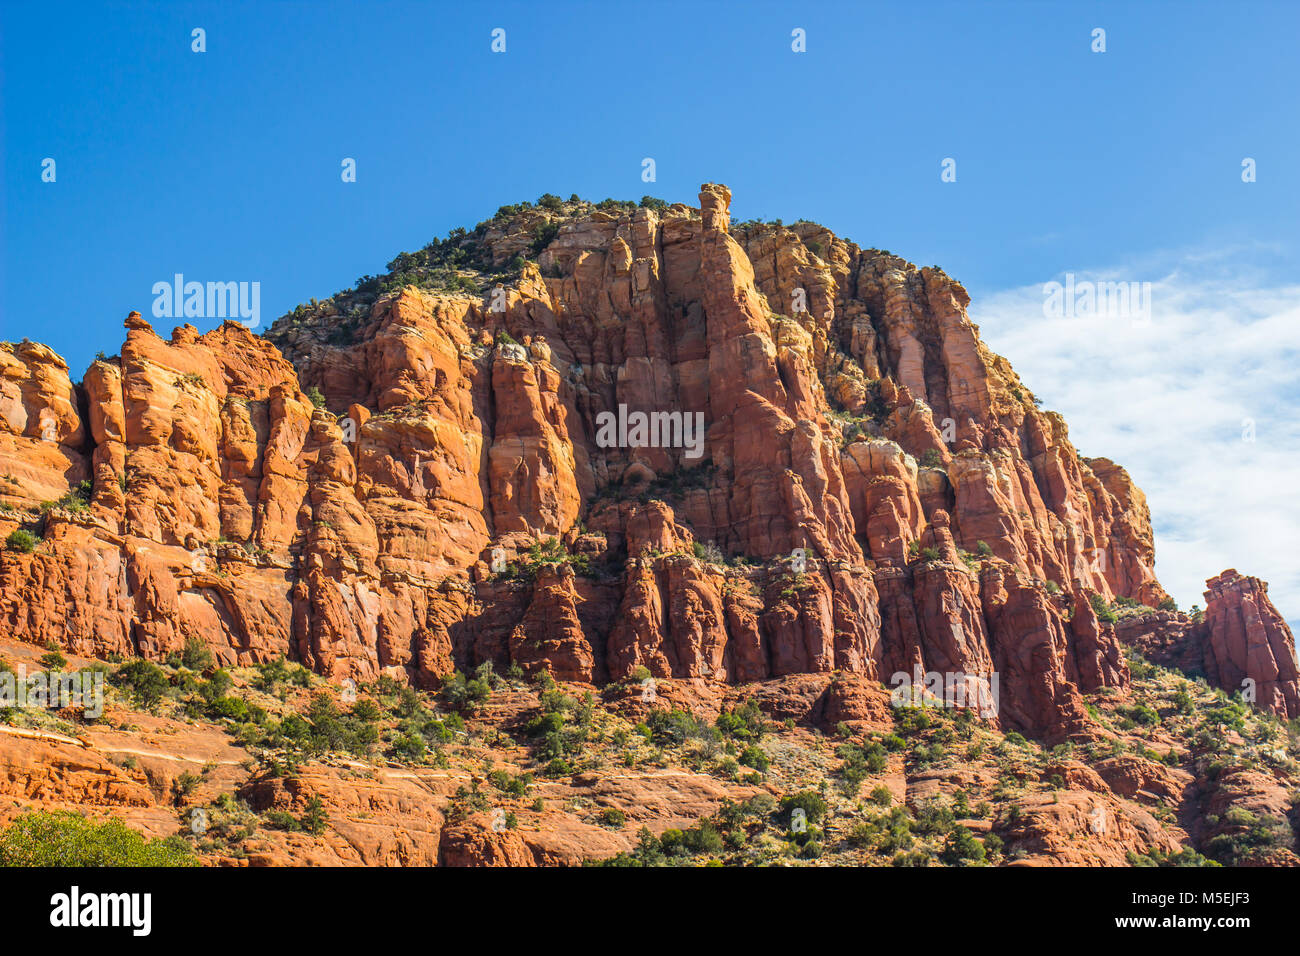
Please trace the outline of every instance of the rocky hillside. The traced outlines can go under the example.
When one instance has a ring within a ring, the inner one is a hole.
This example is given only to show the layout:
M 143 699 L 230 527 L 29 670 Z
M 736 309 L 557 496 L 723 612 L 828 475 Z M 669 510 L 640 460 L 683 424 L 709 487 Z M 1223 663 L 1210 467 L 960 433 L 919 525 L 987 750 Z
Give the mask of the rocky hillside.
M 393 852 L 334 854 L 352 862 L 572 862 L 635 850 L 621 826 L 588 832 L 576 805 L 614 791 L 619 814 L 642 806 L 607 765 L 650 763 L 703 781 L 674 807 L 673 784 L 653 783 L 665 810 L 641 820 L 655 834 L 765 797 L 775 805 L 707 825 L 729 835 L 723 847 L 687 828 L 690 855 L 644 840 L 633 861 L 721 856 L 738 862 L 796 807 L 843 830 L 824 859 L 861 850 L 953 862 L 954 819 L 1019 847 L 986 858 L 1075 863 L 1206 852 L 1217 838 L 1223 861 L 1291 862 L 1295 739 L 1285 722 L 1300 716 L 1294 640 L 1261 581 L 1229 571 L 1209 580 L 1204 613 L 1180 614 L 1157 582 L 1146 498 L 1117 463 L 1077 455 L 1061 416 L 1043 409 L 1006 361 L 981 344 L 963 287 L 942 272 L 840 239 L 814 223 L 730 223 L 728 189 L 707 184 L 699 206 L 541 199 L 393 260 L 388 273 L 281 318 L 263 338 L 232 322 L 204 335 L 184 325 L 164 340 L 134 311 L 120 355 L 96 361 L 76 385 L 60 357 L 34 342 L 0 345 L 0 615 L 8 639 L 90 659 L 203 657 L 203 669 L 161 671 L 168 693 L 147 700 L 151 720 L 209 721 L 253 748 L 239 758 L 254 765 L 303 743 L 266 730 L 291 716 L 264 700 L 249 717 L 259 673 L 284 658 L 303 664 L 320 700 L 366 700 L 370 740 L 309 746 L 306 767 L 340 750 L 365 769 L 330 774 L 342 800 L 369 803 L 380 765 L 405 767 L 388 800 L 422 805 L 423 844 L 396 818 Z M 428 761 L 451 765 L 460 757 L 565 781 L 563 822 L 533 821 L 568 834 L 562 854 L 491 828 L 467 831 L 465 850 L 446 847 L 447 800 Z M 494 700 L 462 743 L 436 714 L 464 713 L 463 674 L 477 672 Z M 224 794 L 245 809 L 293 797 L 267 797 L 261 769 L 227 781 Z M 1004 774 L 1050 786 L 1051 804 L 997 801 Z M 98 805 L 115 772 L 107 757 L 62 802 Z M 902 812 L 916 844 L 847 834 Z M 897 707 L 902 676 L 938 687 L 939 707 Z M 1156 805 L 1098 842 L 1092 814 L 1135 810 Z M 738 736 L 727 712 L 755 700 L 764 732 Z M 49 791 L 11 768 L 9 792 L 21 807 Z M 308 833 L 301 852 L 265 851 L 266 861 L 303 860 L 320 849 Z M 1227 817 L 1269 837 L 1247 853 Z M 883 786 L 894 808 L 863 815 L 865 795 Z M 949 813 L 930 846 L 920 836 L 935 805 Z M 637 416 L 684 428 L 637 434 Z M 119 707 L 140 710 L 128 673 Z M 1237 754 L 1230 772 L 1207 762 Z

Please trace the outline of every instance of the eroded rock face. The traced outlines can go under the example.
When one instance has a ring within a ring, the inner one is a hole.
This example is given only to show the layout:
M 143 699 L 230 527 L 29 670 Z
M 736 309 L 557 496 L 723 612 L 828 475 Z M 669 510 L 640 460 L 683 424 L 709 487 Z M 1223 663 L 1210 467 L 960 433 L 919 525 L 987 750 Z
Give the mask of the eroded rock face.
M 1267 595 L 1267 583 L 1230 569 L 1207 581 L 1205 614 L 1199 621 L 1175 612 L 1159 612 L 1126 618 L 1115 627 L 1120 642 L 1135 648 L 1154 663 L 1204 677 L 1211 684 L 1286 719 L 1300 715 L 1300 676 L 1292 632 Z
M 1206 673 L 1211 682 L 1226 689 L 1241 689 L 1261 708 L 1285 718 L 1300 717 L 1300 685 L 1293 634 L 1267 595 L 1267 584 L 1257 578 L 1241 575 L 1232 568 L 1207 581 L 1204 633 Z
M 967 292 L 944 273 L 846 242 L 817 225 L 730 224 L 728 189 L 706 184 L 699 206 L 554 214 L 535 209 L 491 222 L 460 241 L 495 270 L 527 251 L 539 226 L 548 239 L 510 285 L 480 296 L 400 288 L 346 318 L 331 307 L 285 317 L 263 338 L 232 322 L 204 335 L 185 325 L 165 340 L 132 312 L 120 357 L 95 362 L 77 387 L 59 357 L 33 343 L 0 346 L 0 530 L 26 527 L 45 538 L 33 553 L 0 552 L 0 623 L 22 641 L 59 643 L 79 653 L 165 655 L 198 636 L 224 664 L 245 664 L 288 654 L 331 678 L 391 676 L 428 688 L 452 670 L 489 661 L 597 684 L 638 674 L 734 683 L 835 672 L 877 684 L 916 670 L 1000 678 L 1000 724 L 1051 738 L 1087 732 L 1079 691 L 1128 684 L 1114 629 L 1098 624 L 1086 594 L 1160 603 L 1146 499 L 1117 464 L 1076 454 L 1060 415 L 1041 411 L 1006 361 L 987 350 L 966 314 Z M 1263 706 L 1294 717 L 1298 703 L 1292 639 L 1256 579 L 1215 580 L 1208 619 L 1207 667 L 1223 682 L 1254 676 Z M 644 414 L 654 430 L 611 443 L 602 422 Z

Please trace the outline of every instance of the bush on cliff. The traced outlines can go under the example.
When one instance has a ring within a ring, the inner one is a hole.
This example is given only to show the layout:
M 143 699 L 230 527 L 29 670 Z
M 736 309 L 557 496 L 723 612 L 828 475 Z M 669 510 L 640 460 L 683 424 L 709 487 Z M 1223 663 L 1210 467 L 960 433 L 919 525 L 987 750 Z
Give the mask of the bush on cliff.
M 181 662 L 183 666 L 191 670 L 204 671 L 213 665 L 214 661 L 213 655 L 205 642 L 200 638 L 191 635 L 186 641 L 181 657 Z
M 815 791 L 809 790 L 783 796 L 778 807 L 779 813 L 784 820 L 788 821 L 792 819 L 792 815 L 795 810 L 802 810 L 804 818 L 807 823 L 817 823 L 824 817 L 828 809 L 826 801 Z
M 1292 829 L 1284 818 L 1266 815 L 1262 817 L 1240 807 L 1233 807 L 1224 816 L 1222 822 L 1233 829 L 1212 837 L 1205 846 L 1208 855 L 1227 865 L 1240 865 L 1253 862 L 1262 862 L 1269 851 L 1275 848 L 1294 849 L 1296 842 Z
M 743 741 L 758 741 L 766 731 L 766 725 L 757 701 L 751 698 L 740 706 L 723 710 L 716 723 L 717 728 L 726 736 Z
M 304 813 L 299 819 L 300 824 L 305 832 L 317 836 L 325 830 L 328 820 L 328 815 L 319 796 L 314 796 L 308 801 Z
M 589 692 L 581 701 L 556 689 L 543 691 L 541 698 L 541 712 L 523 725 L 523 732 L 535 741 L 533 753 L 536 760 L 548 762 L 546 772 L 549 776 L 565 776 L 573 771 L 573 766 L 567 758 L 581 753 L 590 736 L 595 710 L 595 699 Z
M 651 712 L 646 720 L 655 742 L 661 744 L 681 744 L 691 739 L 710 741 L 720 740 L 721 733 L 702 719 L 690 712 L 678 709 L 665 710 L 660 709 Z
M 984 861 L 986 853 L 985 847 L 973 835 L 970 830 L 963 826 L 956 826 L 949 833 L 940 856 L 944 863 L 952 866 L 978 864 Z
M 1152 847 L 1140 854 L 1132 850 L 1126 850 L 1126 859 L 1130 866 L 1137 867 L 1194 867 L 1207 868 L 1218 867 L 1222 865 L 1211 860 L 1189 847 L 1185 847 L 1175 853 L 1170 853 L 1157 847 Z
M 311 721 L 310 749 L 314 751 L 344 751 L 360 756 L 366 754 L 379 738 L 378 726 L 352 713 L 343 714 L 328 696 L 322 693 L 313 698 L 307 717 Z
M 274 695 L 282 684 L 305 687 L 310 683 L 310 673 L 300 665 L 289 663 L 281 657 L 274 660 L 257 665 L 258 675 L 251 680 L 255 688 Z
M 16 529 L 6 537 L 6 546 L 9 550 L 21 553 L 33 553 L 41 540 L 32 533 L 24 529 Z
M 449 706 L 458 713 L 477 710 L 490 698 L 492 673 L 489 665 L 487 669 L 480 668 L 472 678 L 468 678 L 462 671 L 456 670 L 444 683 L 441 691 Z
M 1094 592 L 1089 594 L 1089 601 L 1100 622 L 1108 624 L 1114 624 L 1117 620 L 1117 616 L 1101 595 Z
M 877 740 L 861 745 L 850 743 L 842 744 L 837 750 L 837 755 L 844 761 L 837 773 L 843 782 L 843 791 L 850 796 L 856 795 L 861 784 L 869 775 L 883 773 L 888 767 L 888 753 L 884 745 Z
M 771 767 L 771 758 L 760 748 L 752 744 L 743 749 L 738 758 L 740 764 L 754 769 L 761 773 L 766 773 Z
M 722 835 L 714 823 L 708 819 L 700 821 L 697 826 L 686 830 L 668 829 L 657 838 L 644 826 L 638 834 L 638 846 L 630 853 L 622 853 L 590 865 L 613 867 L 646 867 L 676 864 L 698 855 L 720 852 L 724 847 Z
M 98 822 L 67 811 L 50 812 L 36 811 L 18 818 L 0 833 L 0 865 L 31 867 L 59 866 L 82 867 L 161 867 L 194 866 L 198 863 L 189 846 L 178 837 L 150 840 L 116 820 Z
M 152 710 L 170 689 L 171 684 L 166 672 L 156 665 L 146 660 L 137 658 L 130 661 L 120 667 L 111 677 L 111 684 L 127 692 L 136 705 Z

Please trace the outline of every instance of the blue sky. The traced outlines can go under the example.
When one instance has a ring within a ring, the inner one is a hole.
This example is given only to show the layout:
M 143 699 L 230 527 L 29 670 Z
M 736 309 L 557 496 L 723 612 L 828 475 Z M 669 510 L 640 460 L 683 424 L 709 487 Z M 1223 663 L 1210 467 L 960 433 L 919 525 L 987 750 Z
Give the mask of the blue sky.
M 1247 276 L 1263 302 L 1295 282 L 1300 165 L 1295 39 L 1300 33 L 1300 4 L 1280 3 L 727 3 L 698 0 L 688 3 L 300 3 L 6 4 L 0 14 L 3 183 L 0 338 L 39 338 L 67 357 L 76 378 L 98 350 L 117 352 L 127 311 L 150 312 L 153 284 L 180 272 L 192 279 L 260 281 L 263 326 L 299 302 L 328 295 L 450 229 L 489 217 L 499 205 L 548 193 L 694 202 L 701 181 L 722 181 L 734 190 L 734 216 L 816 220 L 864 245 L 887 248 L 921 264 L 939 264 L 969 287 L 986 339 L 1009 356 L 1035 392 L 1065 413 L 1084 454 L 1110 454 L 1131 468 L 1150 493 L 1170 466 L 1135 461 L 1113 446 L 1135 431 L 1139 457 L 1157 434 L 1207 426 L 1211 411 L 1177 423 L 1131 421 L 1131 400 L 1103 417 L 1121 384 L 1082 392 L 1057 374 L 1067 338 L 1034 333 L 1031 290 L 1067 271 L 1163 282 L 1181 317 L 1224 314 L 1222 274 Z M 1197 374 L 1232 353 L 1224 375 L 1248 383 L 1273 356 L 1224 350 L 1180 334 L 1147 361 Z M 1288 380 L 1258 392 L 1259 417 L 1284 429 L 1298 398 Z M 1173 502 L 1169 539 L 1204 522 L 1192 489 Z M 1275 600 L 1280 585 L 1300 616 L 1300 564 L 1273 568 Z M 1266 540 L 1222 556 L 1268 578 Z M 1093 347 L 1121 341 L 1088 326 L 1079 341 Z M 342 158 L 357 159 L 357 183 L 340 181 Z M 940 182 L 940 161 L 957 160 L 957 183 Z M 1241 182 L 1242 158 L 1256 159 L 1258 182 Z M 807 53 L 791 52 L 791 29 L 807 31 Z M 507 52 L 492 54 L 490 31 L 505 28 Z M 191 52 L 192 28 L 206 30 L 207 53 Z M 641 182 L 642 158 L 656 159 L 657 182 Z M 57 182 L 41 182 L 43 158 L 57 160 Z M 1106 29 L 1106 53 L 1091 52 L 1091 30 Z M 1188 582 L 1174 590 L 1184 605 L 1201 599 Z M 1224 427 L 1186 440 L 1213 447 Z M 1104 349 L 1088 363 L 1116 372 Z

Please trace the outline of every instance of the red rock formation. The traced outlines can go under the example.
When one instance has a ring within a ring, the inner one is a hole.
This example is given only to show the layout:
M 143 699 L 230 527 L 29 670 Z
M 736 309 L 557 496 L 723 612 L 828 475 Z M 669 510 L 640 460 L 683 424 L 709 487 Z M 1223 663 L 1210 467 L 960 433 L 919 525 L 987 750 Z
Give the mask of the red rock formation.
M 1286 719 L 1300 716 L 1300 679 L 1293 633 L 1267 595 L 1267 583 L 1230 569 L 1207 581 L 1206 610 L 1199 621 L 1178 612 L 1162 611 L 1122 619 L 1116 627 L 1117 639 L 1141 652 L 1151 662 L 1205 678 L 1211 684 Z
M 1230 691 L 1241 691 L 1259 707 L 1285 718 L 1300 717 L 1300 676 L 1298 672 L 1294 639 L 1289 627 L 1267 596 L 1267 584 L 1257 578 L 1240 575 L 1234 568 L 1207 581 L 1205 621 L 1203 629 L 1205 672 L 1211 682 Z
M 0 623 L 17 638 L 87 653 L 163 656 L 198 636 L 223 663 L 246 664 L 287 653 L 333 678 L 388 675 L 429 687 L 455 667 L 511 663 L 582 683 L 624 679 L 640 666 L 659 676 L 728 683 L 837 672 L 872 683 L 915 670 L 1000 677 L 1001 723 L 1032 733 L 1063 737 L 1087 726 L 1078 691 L 1127 683 L 1113 630 L 1097 624 L 1085 592 L 1159 603 L 1150 521 L 1143 495 L 1116 464 L 1077 456 L 1060 416 L 1041 411 L 1006 361 L 988 351 L 966 314 L 967 292 L 943 273 L 838 239 L 820 226 L 731 225 L 727 188 L 708 184 L 696 209 L 517 213 L 459 239 L 459 255 L 495 271 L 531 248 L 532 229 L 549 222 L 560 230 L 499 296 L 403 290 L 341 299 L 284 317 L 262 338 L 232 322 L 204 335 L 185 325 L 164 341 L 134 312 L 120 357 L 95 362 L 77 387 L 59 357 L 34 343 L 0 346 L 0 520 L 0 536 L 23 526 L 44 537 L 34 553 L 0 552 Z M 1294 716 L 1297 701 L 1289 637 L 1261 587 L 1219 582 L 1209 617 L 1215 679 L 1256 678 L 1263 706 Z M 598 442 L 600 416 L 628 412 L 702 417 L 703 446 Z M 832 710 L 867 713 L 854 694 Z

